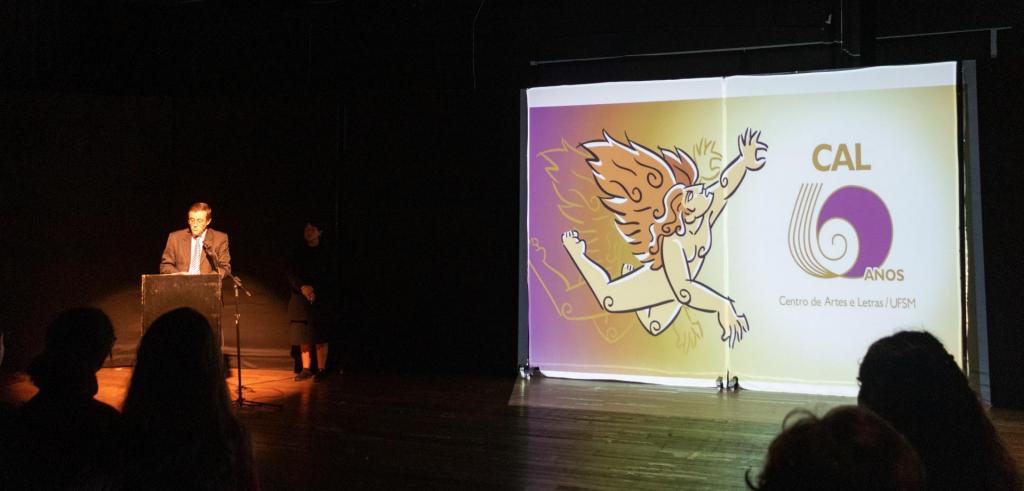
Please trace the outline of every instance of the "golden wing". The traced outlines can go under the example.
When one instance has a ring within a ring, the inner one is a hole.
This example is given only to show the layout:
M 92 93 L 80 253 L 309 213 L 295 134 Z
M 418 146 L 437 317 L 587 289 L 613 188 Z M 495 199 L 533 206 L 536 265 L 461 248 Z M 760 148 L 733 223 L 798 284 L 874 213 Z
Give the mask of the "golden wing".
M 603 264 L 619 264 L 631 258 L 630 252 L 618 237 L 610 212 L 600 204 L 600 192 L 585 161 L 589 154 L 562 139 L 560 147 L 543 150 L 536 155 L 544 161 L 544 170 L 548 178 L 544 194 L 551 193 L 555 198 L 557 214 L 565 221 L 560 230 L 575 229 L 588 238 L 588 255 Z M 565 320 L 586 322 L 592 325 L 606 342 L 615 343 L 628 332 L 629 321 L 621 316 L 615 316 L 602 309 L 566 254 L 558 237 L 530 236 L 528 267 L 555 311 Z

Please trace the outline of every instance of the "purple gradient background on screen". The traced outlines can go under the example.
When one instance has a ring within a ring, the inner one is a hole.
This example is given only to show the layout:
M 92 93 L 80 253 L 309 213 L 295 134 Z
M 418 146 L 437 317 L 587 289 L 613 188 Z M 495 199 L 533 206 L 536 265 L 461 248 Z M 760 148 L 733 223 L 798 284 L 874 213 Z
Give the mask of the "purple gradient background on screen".
M 657 338 L 647 335 L 633 314 L 610 314 L 603 311 L 561 244 L 561 233 L 579 227 L 559 212 L 559 193 L 575 185 L 585 188 L 591 172 L 583 157 L 575 153 L 581 143 L 602 138 L 604 130 L 619 142 L 629 138 L 650 148 L 693 145 L 700 136 L 717 136 L 698 132 L 696 128 L 720 128 L 718 121 L 694 120 L 695 115 L 720 114 L 720 100 L 676 101 L 530 108 L 529 114 L 528 197 L 528 253 L 532 269 L 528 274 L 531 359 L 537 355 L 547 361 L 555 359 L 568 364 L 634 365 L 636 353 L 623 352 L 624 347 L 609 341 L 636 330 L 640 343 L 657 342 Z M 609 212 L 607 219 L 599 224 L 606 229 L 585 234 L 588 254 L 607 269 L 630 258 L 623 251 L 624 244 L 611 244 L 598 238 L 600 233 L 612 226 Z M 555 159 L 559 169 L 555 174 L 557 186 L 545 170 L 551 164 L 539 154 L 553 150 L 546 155 Z M 595 196 L 588 196 L 594 214 L 604 213 Z M 647 362 L 660 357 L 652 353 Z M 608 271 L 615 277 L 619 271 Z M 563 150 L 563 141 L 570 150 Z

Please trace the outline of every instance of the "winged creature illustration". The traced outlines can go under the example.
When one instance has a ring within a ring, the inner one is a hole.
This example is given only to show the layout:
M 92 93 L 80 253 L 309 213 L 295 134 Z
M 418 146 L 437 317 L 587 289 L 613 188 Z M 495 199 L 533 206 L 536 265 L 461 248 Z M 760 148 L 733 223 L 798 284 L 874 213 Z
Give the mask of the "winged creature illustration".
M 587 254 L 587 243 L 576 229 L 562 233 L 562 244 L 603 309 L 609 312 L 634 312 L 646 330 L 653 335 L 662 334 L 685 308 L 714 313 L 722 330 L 721 339 L 732 347 L 750 330 L 746 316 L 738 312 L 732 299 L 716 291 L 699 279 L 699 274 L 712 245 L 712 230 L 729 200 L 739 188 L 748 171 L 757 171 L 765 165 L 768 145 L 760 139 L 761 132 L 748 129 L 737 137 L 738 155 L 719 171 L 714 182 L 702 181 L 695 160 L 681 148 L 652 150 L 626 137 L 624 142 L 617 140 L 604 131 L 602 138 L 582 143 L 581 148 L 590 156 L 585 158 L 600 193 L 600 204 L 612 213 L 616 230 L 640 265 L 622 264 L 616 277 Z

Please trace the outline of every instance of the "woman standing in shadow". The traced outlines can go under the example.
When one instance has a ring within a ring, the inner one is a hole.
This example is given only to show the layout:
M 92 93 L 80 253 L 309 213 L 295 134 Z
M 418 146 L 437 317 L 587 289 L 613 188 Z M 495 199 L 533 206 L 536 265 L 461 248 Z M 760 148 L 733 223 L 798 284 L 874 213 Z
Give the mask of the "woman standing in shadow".
M 327 369 L 328 346 L 333 329 L 333 263 L 330 248 L 323 243 L 321 226 L 316 220 L 306 222 L 303 231 L 304 244 L 298 247 L 293 254 L 288 272 L 291 295 L 288 306 L 292 344 L 299 346 L 302 370 L 295 377 L 296 382 L 313 377 L 316 382 L 324 380 L 330 373 Z M 312 353 L 315 348 L 318 370 L 312 369 Z

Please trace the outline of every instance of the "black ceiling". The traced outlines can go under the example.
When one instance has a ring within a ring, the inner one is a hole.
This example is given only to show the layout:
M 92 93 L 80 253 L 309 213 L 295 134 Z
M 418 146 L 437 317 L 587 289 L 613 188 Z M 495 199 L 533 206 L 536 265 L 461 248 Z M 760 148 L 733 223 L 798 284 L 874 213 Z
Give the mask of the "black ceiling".
M 570 68 L 554 81 L 601 79 L 822 68 L 860 63 L 841 52 L 840 41 L 859 43 L 853 32 L 882 39 L 855 48 L 877 48 L 879 63 L 989 57 L 989 31 L 893 40 L 896 35 L 1013 27 L 999 32 L 997 40 L 1005 49 L 1017 49 L 1023 9 L 1020 2 L 798 0 L 745 2 L 667 1 L 499 1 L 495 0 L 413 1 L 265 1 L 261 2 L 151 1 L 28 0 L 0 2 L 0 86 L 9 89 L 164 94 L 333 92 L 351 88 L 386 89 L 431 89 L 516 88 L 546 82 L 540 72 L 556 65 L 530 63 L 552 60 L 612 57 L 801 43 L 809 47 L 774 48 L 769 56 L 735 57 L 736 53 L 639 57 L 624 70 L 596 61 L 557 64 Z

